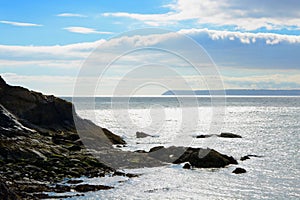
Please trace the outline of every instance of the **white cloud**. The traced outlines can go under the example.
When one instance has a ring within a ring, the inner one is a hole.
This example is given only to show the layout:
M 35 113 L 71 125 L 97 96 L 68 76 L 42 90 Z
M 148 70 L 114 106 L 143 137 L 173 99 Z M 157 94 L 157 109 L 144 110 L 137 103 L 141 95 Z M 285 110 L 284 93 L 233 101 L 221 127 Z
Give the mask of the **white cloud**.
M 54 58 L 58 60 L 68 58 L 77 59 L 84 58 L 88 56 L 90 52 L 100 45 L 104 43 L 106 41 L 103 39 L 93 42 L 78 43 L 66 45 L 43 46 L 24 46 L 4 45 L 0 45 L 0 53 L 1 57 L 14 58 L 23 57 L 27 57 L 31 59 L 29 60 L 40 59 L 45 59 Z
M 31 23 L 18 22 L 10 21 L 0 21 L 0 23 L 7 24 L 15 26 L 24 27 L 39 27 L 43 25 Z
M 55 16 L 62 17 L 88 17 L 85 15 L 74 13 L 62 13 Z
M 98 31 L 94 29 L 90 28 L 82 27 L 68 27 L 64 28 L 64 29 L 70 32 L 84 34 L 113 34 L 112 32 L 108 32 Z
M 286 26 L 291 27 L 300 28 L 300 16 L 298 11 L 300 4 L 294 0 L 287 0 L 283 2 L 263 0 L 260 1 L 256 0 L 252 1 L 248 0 L 242 2 L 235 0 L 178 0 L 173 3 L 164 6 L 170 8 L 169 12 L 161 14 L 144 14 L 120 12 L 114 13 L 104 13 L 103 16 L 126 17 L 142 21 L 149 25 L 153 25 L 155 26 L 187 20 L 195 20 L 199 25 L 212 24 L 218 26 L 235 26 L 239 29 L 251 30 L 255 30 L 259 28 L 274 29 L 280 29 Z
M 292 44 L 296 43 L 300 43 L 300 36 L 298 35 L 287 35 L 271 33 L 252 33 L 248 32 L 228 31 L 211 30 L 207 29 L 183 29 L 178 32 L 180 33 L 189 35 L 204 34 L 202 33 L 209 35 L 210 38 L 214 40 L 226 39 L 233 40 L 238 39 L 242 43 L 248 44 L 253 43 L 254 43 L 259 39 L 265 40 L 265 44 L 272 45 L 284 42 Z
M 0 60 L 1 65 L 0 69 L 2 67 L 30 67 L 34 66 L 41 67 L 46 67 L 65 68 L 78 68 L 81 66 L 82 62 L 82 60 L 61 60 L 53 59 L 51 60 Z

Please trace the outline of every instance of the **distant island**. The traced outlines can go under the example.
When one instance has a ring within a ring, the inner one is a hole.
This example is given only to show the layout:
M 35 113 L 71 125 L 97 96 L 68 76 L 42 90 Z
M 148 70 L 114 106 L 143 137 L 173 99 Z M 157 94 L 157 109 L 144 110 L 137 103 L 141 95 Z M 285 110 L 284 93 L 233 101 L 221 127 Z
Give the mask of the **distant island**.
M 300 96 L 300 90 L 268 90 L 264 89 L 260 90 L 250 89 L 230 89 L 226 90 L 194 90 L 196 91 L 188 90 L 170 90 L 163 93 L 162 95 L 221 95 L 225 94 L 231 96 Z

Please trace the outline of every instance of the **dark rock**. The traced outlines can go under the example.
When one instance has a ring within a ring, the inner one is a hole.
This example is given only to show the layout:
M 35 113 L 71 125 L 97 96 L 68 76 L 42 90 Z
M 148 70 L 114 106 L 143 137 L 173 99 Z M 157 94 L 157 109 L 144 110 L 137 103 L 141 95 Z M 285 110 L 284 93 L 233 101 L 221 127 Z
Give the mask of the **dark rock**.
M 77 145 L 73 145 L 67 148 L 67 149 L 71 151 L 79 151 L 84 147 Z
M 242 161 L 249 159 L 251 158 L 249 157 L 255 157 L 260 158 L 264 156 L 254 155 L 250 154 L 245 156 L 244 156 L 239 159 Z
M 207 135 L 197 135 L 196 138 L 208 138 L 214 136 L 211 134 Z
M 244 156 L 239 159 L 242 161 L 249 159 L 251 158 L 248 156 Z
M 75 197 L 84 196 L 83 194 L 69 195 L 58 195 L 52 196 L 48 194 L 42 193 L 36 193 L 34 194 L 33 195 L 33 196 L 39 199 L 65 199 Z
M 149 156 L 150 156 L 164 162 L 178 164 L 188 162 L 194 167 L 203 168 L 214 168 L 225 167 L 226 165 L 233 164 L 237 164 L 237 162 L 234 158 L 220 153 L 212 149 L 190 148 L 180 147 L 170 146 L 172 147 L 164 148 L 159 148 L 155 151 L 149 152 Z
M 21 199 L 17 194 L 7 187 L 7 185 L 3 183 L 0 183 L 0 199 L 5 200 L 16 200 Z M 1 76 L 0 78 L 0 85 L 1 83 Z
M 112 133 L 112 132 L 105 128 L 102 128 L 103 131 L 106 136 L 112 143 L 113 144 L 123 144 L 123 145 L 127 143 L 119 136 Z
M 126 173 L 118 171 L 114 172 L 113 176 L 124 176 L 130 178 L 139 177 L 139 175 L 137 174 Z
M 241 136 L 236 134 L 230 133 L 222 133 L 218 136 L 220 137 L 227 138 L 243 138 Z
M 73 188 L 78 192 L 87 192 L 92 191 L 105 190 L 112 189 L 113 187 L 102 185 L 95 185 L 83 184 L 81 185 L 77 185 Z
M 65 183 L 70 184 L 78 184 L 83 182 L 83 180 L 69 180 Z
M 183 167 L 183 169 L 191 169 L 192 167 L 189 163 L 185 163 Z
M 129 178 L 133 178 L 138 177 L 141 175 L 139 174 L 126 173 L 125 176 Z
M 54 191 L 57 193 L 63 193 L 70 192 L 71 191 L 71 187 L 70 186 L 57 184 L 53 190 Z
M 214 136 L 226 138 L 242 138 L 241 136 L 236 134 L 230 133 L 222 133 L 219 135 L 214 134 L 200 135 L 196 136 L 196 138 L 208 138 Z
M 259 155 L 254 155 L 250 154 L 246 156 L 251 157 L 255 157 L 259 158 L 264 157 Z
M 156 146 L 158 147 L 154 147 L 149 150 L 149 154 L 151 152 L 154 152 L 164 148 L 164 146 Z
M 137 138 L 141 138 L 152 137 L 152 136 L 143 132 L 136 132 L 136 136 Z
M 246 173 L 246 170 L 242 168 L 237 167 L 239 168 L 237 168 L 231 172 L 237 174 Z
M 142 153 L 148 153 L 144 150 L 137 150 L 133 152 Z

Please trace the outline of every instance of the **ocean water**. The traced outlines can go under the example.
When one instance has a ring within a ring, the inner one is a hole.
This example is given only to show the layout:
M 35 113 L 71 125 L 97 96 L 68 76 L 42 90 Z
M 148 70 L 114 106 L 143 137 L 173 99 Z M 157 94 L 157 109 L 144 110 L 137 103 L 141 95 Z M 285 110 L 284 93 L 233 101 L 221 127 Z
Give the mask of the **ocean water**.
M 174 97 L 135 97 L 128 100 L 119 98 L 115 99 L 100 97 L 95 99 L 95 105 L 90 103 L 91 99 L 81 98 L 76 100 L 77 113 L 82 117 L 90 119 L 100 126 L 105 127 L 124 138 L 128 145 L 122 149 L 132 151 L 139 149 L 149 150 L 151 147 L 161 145 L 168 146 L 175 145 L 179 146 L 208 147 L 225 154 L 230 155 L 237 159 L 248 154 L 255 154 L 263 157 L 253 157 L 249 160 L 239 161 L 239 165 L 232 165 L 219 169 L 200 169 L 186 170 L 180 165 L 172 165 L 154 168 L 130 169 L 121 169 L 126 172 L 143 174 L 139 177 L 130 179 L 123 177 L 111 177 L 88 179 L 84 181 L 94 184 L 104 184 L 116 187 L 111 190 L 86 193 L 84 197 L 77 197 L 72 199 L 300 199 L 300 155 L 299 151 L 300 143 L 300 97 L 228 97 L 224 99 L 220 99 L 214 104 L 209 97 L 200 97 L 196 99 L 187 98 L 179 100 Z M 200 139 L 195 139 L 196 134 L 217 134 L 221 132 L 230 132 L 241 135 L 243 138 L 232 139 L 215 137 Z M 231 173 L 237 166 L 246 169 L 247 173 L 238 175 Z M 142 131 L 155 137 L 136 138 L 135 131 Z

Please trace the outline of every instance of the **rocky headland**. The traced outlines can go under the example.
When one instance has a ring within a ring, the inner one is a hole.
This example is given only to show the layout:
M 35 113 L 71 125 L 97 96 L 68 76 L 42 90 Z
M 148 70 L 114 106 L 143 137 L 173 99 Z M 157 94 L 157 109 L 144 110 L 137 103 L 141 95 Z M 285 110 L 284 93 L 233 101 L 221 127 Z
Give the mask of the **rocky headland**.
M 17 86 L 9 86 L 0 76 L 0 199 L 33 199 L 50 198 L 45 192 L 61 192 L 70 191 L 85 192 L 113 188 L 105 185 L 88 185 L 75 182 L 68 186 L 56 184 L 65 179 L 78 178 L 83 176 L 92 177 L 101 177 L 107 175 L 112 175 L 134 177 L 134 174 L 125 174 L 116 170 L 124 168 L 156 167 L 172 163 L 188 163 L 192 167 L 211 168 L 225 167 L 230 164 L 238 164 L 235 159 L 211 149 L 176 147 L 154 147 L 149 152 L 143 151 L 131 152 L 112 147 L 115 145 L 125 145 L 126 143 L 121 137 L 104 128 L 99 127 L 90 121 L 79 117 L 76 113 L 74 107 L 71 103 L 57 97 L 45 95 Z

